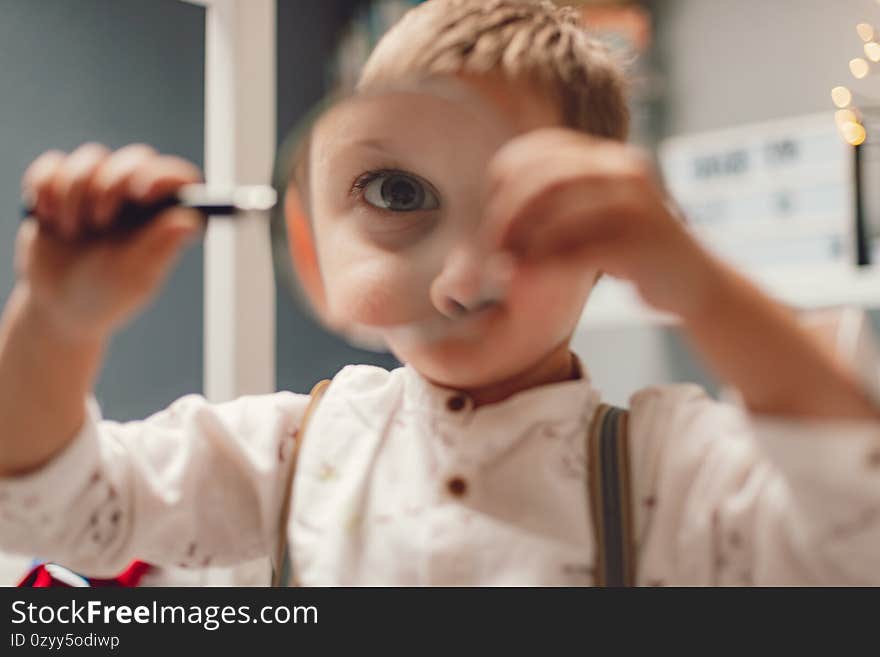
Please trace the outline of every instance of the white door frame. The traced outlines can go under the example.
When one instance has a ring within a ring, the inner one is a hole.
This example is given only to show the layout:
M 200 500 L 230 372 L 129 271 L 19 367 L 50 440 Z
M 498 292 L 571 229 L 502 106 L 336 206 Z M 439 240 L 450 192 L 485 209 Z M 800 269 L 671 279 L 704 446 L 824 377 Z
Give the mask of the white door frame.
M 276 145 L 276 0 L 183 0 L 206 8 L 205 103 L 205 174 L 208 184 L 269 184 Z M 263 213 L 234 219 L 216 218 L 209 223 L 204 250 L 204 395 L 213 402 L 226 401 L 243 395 L 275 392 L 276 383 L 275 350 L 275 292 L 268 225 Z

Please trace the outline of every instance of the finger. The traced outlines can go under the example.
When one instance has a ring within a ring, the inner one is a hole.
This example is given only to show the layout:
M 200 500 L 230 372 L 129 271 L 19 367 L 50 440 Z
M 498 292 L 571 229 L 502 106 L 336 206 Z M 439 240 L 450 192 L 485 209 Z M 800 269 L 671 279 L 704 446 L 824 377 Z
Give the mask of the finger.
M 576 173 L 582 173 L 588 169 L 587 152 L 580 137 L 575 138 L 578 148 L 572 148 L 571 131 L 553 130 L 540 130 L 513 140 L 496 154 L 489 167 L 489 183 L 486 222 L 489 234 L 499 238 L 508 217 L 514 214 L 517 208 L 523 205 L 533 196 L 555 182 L 562 182 Z
M 189 210 L 173 209 L 162 213 L 133 237 L 123 248 L 120 255 L 126 263 L 146 273 L 157 267 L 162 267 L 164 262 L 173 255 L 186 243 L 197 237 L 203 229 L 203 220 L 197 212 Z
M 533 197 L 548 185 L 558 174 L 559 162 L 549 158 L 533 156 L 527 170 L 505 162 L 502 174 L 500 165 L 492 165 L 497 171 L 492 175 L 483 221 L 484 232 L 490 244 L 495 245 L 501 242 L 507 230 L 510 217 L 516 214 L 516 210 L 526 204 L 529 198 Z
M 151 159 L 137 169 L 132 176 L 128 188 L 130 198 L 136 202 L 146 204 L 162 200 L 175 192 L 184 185 L 199 182 L 202 178 L 200 170 L 191 162 L 175 156 L 164 156 Z
M 566 128 L 547 128 L 533 131 L 511 140 L 497 152 L 490 166 L 490 177 L 498 178 L 509 175 L 509 169 L 518 170 L 529 165 L 535 157 L 543 154 L 578 153 L 585 155 L 593 154 L 598 156 L 610 166 L 625 166 L 628 162 L 645 160 L 645 156 L 640 148 L 616 141 L 597 137 L 586 133 Z
M 50 183 L 64 160 L 66 154 L 57 150 L 52 150 L 44 153 L 35 159 L 26 170 L 22 178 L 22 195 L 32 214 L 39 219 L 41 224 L 52 227 L 54 223 L 54 213 L 51 204 Z
M 630 148 L 597 140 L 592 148 L 584 149 L 580 143 L 572 143 L 570 138 L 568 144 L 553 150 L 544 150 L 542 155 L 520 153 L 506 163 L 506 171 L 488 204 L 486 222 L 490 238 L 498 245 L 522 242 L 535 227 L 526 221 L 552 221 L 556 212 L 566 212 L 566 203 L 575 203 L 580 197 L 588 196 L 586 203 L 594 196 L 601 198 L 608 195 L 610 200 L 624 200 L 627 195 L 635 197 L 644 192 L 647 170 L 642 158 L 634 158 Z M 536 205 L 545 204 L 544 213 L 538 212 Z
M 519 222 L 530 204 L 538 197 L 544 195 L 551 195 L 573 181 L 584 168 L 580 162 L 570 163 L 560 154 L 552 157 L 547 155 L 533 156 L 525 163 L 517 168 L 509 167 L 507 175 L 499 179 L 487 202 L 484 227 L 488 243 L 493 247 L 502 245 L 511 239 L 511 234 L 523 229 Z
M 548 222 L 533 232 L 527 243 L 518 251 L 527 260 L 543 260 L 559 256 L 564 257 L 571 254 L 580 253 L 603 246 L 607 250 L 607 240 L 620 234 L 625 226 L 625 210 L 618 204 L 606 199 L 589 206 L 571 210 L 569 214 L 558 214 L 555 221 Z
M 155 234 L 147 238 L 133 250 L 132 261 L 144 263 L 143 271 L 145 286 L 156 288 L 171 272 L 184 248 L 193 241 L 201 232 L 203 224 L 199 215 L 193 211 L 176 209 L 168 211 L 156 218 L 159 228 Z
M 593 243 L 627 225 L 626 218 L 638 212 L 638 202 L 627 185 L 592 184 L 580 183 L 563 188 L 551 194 L 537 195 L 527 204 L 521 207 L 512 219 L 513 229 L 502 243 L 503 247 L 526 259 L 540 259 L 577 251 L 589 243 Z
M 156 150 L 144 144 L 133 144 L 122 148 L 115 152 L 101 165 L 93 178 L 88 190 L 89 202 L 93 210 L 91 215 L 94 228 L 106 228 L 112 221 L 122 204 L 131 178 L 139 168 L 145 165 L 148 160 L 156 157 Z
M 535 163 L 537 159 L 557 160 L 563 157 L 575 161 L 580 161 L 581 166 L 605 170 L 609 173 L 616 171 L 626 174 L 632 167 L 641 169 L 646 158 L 640 149 L 619 142 L 602 139 L 568 129 L 555 128 L 535 131 L 512 140 L 497 152 L 489 167 L 489 177 L 494 187 L 531 170 L 535 172 Z
M 497 151 L 489 167 L 489 181 L 494 187 L 515 172 L 534 163 L 535 158 L 552 153 L 557 154 L 562 151 L 569 151 L 574 146 L 582 152 L 596 146 L 600 146 L 606 142 L 583 133 L 561 128 L 548 128 L 532 131 L 511 140 Z
M 73 238 L 81 227 L 81 220 L 85 190 L 91 178 L 101 163 L 105 160 L 109 153 L 106 147 L 93 143 L 88 143 L 76 149 L 62 164 L 53 179 L 52 192 L 57 213 L 60 218 L 60 231 L 65 238 Z

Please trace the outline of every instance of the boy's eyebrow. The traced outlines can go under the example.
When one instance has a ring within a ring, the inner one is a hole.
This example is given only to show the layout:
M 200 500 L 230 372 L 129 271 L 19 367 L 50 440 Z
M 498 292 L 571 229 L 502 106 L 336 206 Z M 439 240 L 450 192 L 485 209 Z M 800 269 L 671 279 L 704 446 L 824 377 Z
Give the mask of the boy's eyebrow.
M 321 158 L 334 162 L 341 158 L 347 159 L 352 155 L 352 151 L 376 151 L 387 157 L 397 160 L 400 148 L 395 148 L 393 140 L 373 137 L 366 136 L 362 137 L 356 137 L 350 140 L 336 137 L 332 139 L 329 145 L 317 150 L 324 151 Z
M 358 149 L 378 151 L 389 155 L 393 155 L 399 151 L 399 148 L 395 148 L 392 140 L 366 136 L 364 137 L 357 137 L 351 140 L 340 137 L 333 137 L 323 148 L 328 148 L 332 158 L 340 157 L 354 149 Z
M 375 150 L 379 150 L 387 152 L 392 151 L 393 149 L 389 141 L 373 138 L 366 138 L 364 139 L 358 139 L 350 143 L 353 146 L 363 147 Z

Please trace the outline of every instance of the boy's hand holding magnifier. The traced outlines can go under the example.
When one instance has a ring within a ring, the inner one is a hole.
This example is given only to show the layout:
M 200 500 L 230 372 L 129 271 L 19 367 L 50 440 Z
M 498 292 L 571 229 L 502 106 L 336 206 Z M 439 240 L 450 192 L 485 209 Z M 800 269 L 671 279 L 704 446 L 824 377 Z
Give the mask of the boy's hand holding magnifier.
M 46 325 L 67 339 L 101 342 L 147 302 L 168 275 L 182 247 L 201 232 L 203 219 L 191 210 L 172 208 L 158 215 L 149 225 L 123 239 L 109 237 L 125 202 L 145 205 L 167 197 L 187 184 L 199 181 L 202 175 L 194 165 L 177 157 L 161 155 L 146 145 L 131 145 L 113 152 L 98 144 L 85 144 L 69 155 L 49 150 L 34 161 L 23 175 L 22 191 L 32 219 L 24 223 L 19 233 L 16 255 L 19 278 L 25 284 L 27 305 L 48 321 Z M 96 239 L 86 239 L 90 235 L 107 235 Z

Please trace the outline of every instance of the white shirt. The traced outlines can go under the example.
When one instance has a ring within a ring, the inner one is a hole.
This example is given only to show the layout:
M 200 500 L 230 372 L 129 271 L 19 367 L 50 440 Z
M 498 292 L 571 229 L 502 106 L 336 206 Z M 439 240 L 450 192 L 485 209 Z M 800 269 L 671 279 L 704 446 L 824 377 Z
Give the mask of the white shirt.
M 389 371 L 369 366 L 347 366 L 335 377 L 310 422 L 297 465 L 290 516 L 281 523 L 284 470 L 309 397 L 284 391 L 215 405 L 191 394 L 143 421 L 120 423 L 104 420 L 91 400 L 87 421 L 70 446 L 33 475 L 0 480 L 0 548 L 50 559 L 91 576 L 113 575 L 135 558 L 162 565 L 200 567 L 229 565 L 271 554 L 280 525 L 289 533 L 296 577 L 305 585 L 591 585 L 594 547 L 586 491 L 585 433 L 601 396 L 586 378 L 534 388 L 476 410 L 466 396 L 430 384 L 409 366 Z M 696 385 L 673 385 L 645 389 L 631 398 L 630 436 L 640 583 L 644 585 L 880 584 L 880 427 L 872 423 L 804 421 L 750 417 L 734 406 L 714 402 Z

